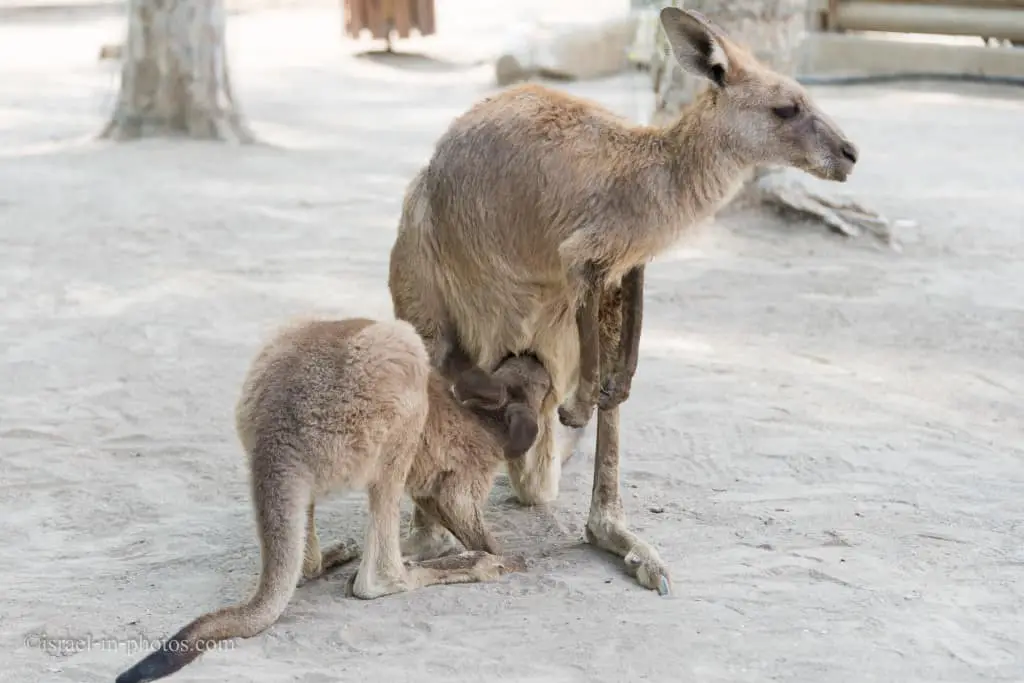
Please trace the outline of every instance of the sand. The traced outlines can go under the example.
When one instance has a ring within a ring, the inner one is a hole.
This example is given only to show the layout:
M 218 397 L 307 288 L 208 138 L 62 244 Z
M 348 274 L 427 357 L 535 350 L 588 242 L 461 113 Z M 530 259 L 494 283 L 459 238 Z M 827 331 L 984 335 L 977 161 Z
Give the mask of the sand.
M 749 212 L 712 224 L 650 266 L 640 368 L 623 415 L 623 489 L 632 527 L 658 547 L 674 573 L 675 595 L 664 599 L 635 585 L 614 559 L 581 543 L 592 479 L 592 428 L 564 473 L 558 504 L 546 510 L 519 508 L 500 479 L 488 515 L 500 540 L 529 559 L 529 571 L 491 584 L 439 587 L 364 603 L 341 595 L 351 567 L 299 589 L 282 619 L 263 634 L 206 655 L 170 680 L 275 682 L 756 683 L 910 683 L 1024 681 L 1024 457 L 1020 400 L 1024 387 L 1023 92 L 924 85 L 814 89 L 817 98 L 861 145 L 862 162 L 847 186 L 831 186 L 920 225 L 900 230 L 902 254 Z M 491 90 L 487 66 L 404 69 L 355 58 L 340 40 L 337 10 L 258 12 L 232 17 L 229 38 L 239 97 L 257 133 L 276 146 L 246 148 L 164 141 L 102 146 L 86 139 L 101 126 L 116 94 L 116 67 L 94 59 L 100 42 L 118 37 L 117 19 L 0 26 L 0 330 L 0 682 L 111 681 L 149 646 L 201 613 L 247 596 L 258 574 L 258 552 L 242 454 L 233 432 L 231 409 L 247 364 L 262 338 L 293 315 L 391 316 L 385 273 L 404 187 L 452 116 Z M 635 116 L 649 107 L 646 80 L 627 76 L 565 87 Z M 325 502 L 318 508 L 322 541 L 361 535 L 365 517 L 362 495 Z M 439 18 L 447 35 L 474 35 L 478 43 L 460 54 L 471 62 L 492 47 L 500 13 Z

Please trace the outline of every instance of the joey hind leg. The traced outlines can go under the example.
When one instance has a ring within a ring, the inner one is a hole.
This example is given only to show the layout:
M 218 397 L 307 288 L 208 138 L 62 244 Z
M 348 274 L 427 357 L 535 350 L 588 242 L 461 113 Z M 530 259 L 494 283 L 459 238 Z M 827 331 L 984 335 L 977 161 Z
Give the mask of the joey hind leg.
M 606 334 L 616 339 L 614 355 L 606 361 L 605 353 L 601 353 L 602 383 L 598 407 L 605 410 L 615 407 L 627 400 L 630 394 L 632 380 L 637 368 L 642 325 L 644 277 L 645 267 L 641 265 L 631 270 L 623 277 L 619 294 L 618 311 L 606 310 L 603 300 L 599 314 L 602 335 Z M 606 344 L 603 338 L 600 344 Z
M 458 544 L 453 536 L 437 518 L 427 514 L 416 503 L 410 526 L 409 535 L 401 540 L 401 553 L 404 560 L 419 561 L 433 559 L 447 555 L 459 550 Z
M 302 577 L 305 579 L 310 579 L 320 575 L 322 572 L 322 556 L 315 521 L 315 503 L 311 501 L 307 507 L 306 538 L 302 571 Z
M 480 550 L 476 550 L 403 565 L 397 541 L 398 509 L 398 497 L 394 498 L 395 508 L 393 515 L 389 512 L 378 516 L 378 512 L 390 511 L 390 496 L 386 493 L 376 492 L 371 488 L 371 525 L 367 541 L 367 551 L 357 572 L 350 582 L 349 589 L 355 597 L 369 599 L 433 585 L 492 581 L 509 572 L 525 570 L 525 562 L 520 558 L 505 558 Z M 442 508 L 428 504 L 422 509 L 429 518 Z M 455 515 L 455 526 L 461 530 L 462 517 Z M 394 547 L 390 549 L 388 539 L 394 536 Z M 393 522 L 395 534 L 388 532 Z M 466 528 L 472 528 L 476 522 L 470 522 Z M 467 539 L 474 540 L 471 532 Z
M 408 564 L 409 580 L 413 587 L 423 587 L 431 585 L 492 581 L 507 573 L 526 571 L 526 563 L 524 558 L 517 556 L 501 556 L 499 543 L 491 536 L 484 522 L 480 503 L 470 495 L 451 486 L 442 486 L 442 492 L 438 497 L 416 498 L 417 509 L 422 511 L 424 517 L 436 520 L 442 524 L 465 546 L 466 552 Z
M 418 508 L 422 510 L 425 516 L 437 520 L 469 551 L 485 551 L 492 554 L 497 554 L 501 552 L 500 546 L 490 533 L 484 521 L 480 504 L 467 493 L 448 487 L 436 498 L 432 497 L 417 498 L 415 501 Z
M 302 579 L 306 581 L 316 578 L 336 567 L 359 557 L 360 551 L 357 542 L 353 539 L 337 543 L 322 551 L 315 523 L 315 505 L 312 501 L 307 508 L 307 531 L 302 573 Z
M 400 553 L 400 503 L 403 492 L 404 477 L 375 482 L 368 488 L 369 516 L 364 552 L 358 569 L 349 582 L 348 591 L 357 598 L 371 599 L 408 590 L 410 586 Z
M 559 420 L 563 425 L 575 428 L 583 428 L 590 420 L 599 399 L 600 373 L 599 314 L 603 279 L 595 266 L 589 264 L 581 278 L 585 291 L 580 306 L 576 312 L 579 346 L 579 376 L 576 391 L 558 409 Z
M 513 572 L 525 572 L 526 564 L 522 557 L 493 555 L 484 551 L 468 551 L 462 553 L 411 564 L 408 568 L 410 585 L 415 588 L 444 584 L 471 583 L 494 581 L 506 574 Z
M 586 529 L 587 542 L 624 559 L 627 572 L 636 578 L 640 584 L 663 595 L 671 593 L 671 578 L 667 567 L 660 557 L 656 549 L 629 530 L 621 499 L 619 468 L 619 408 L 615 407 L 609 410 L 598 410 L 597 438 L 591 506 Z
M 325 573 L 337 567 L 347 563 L 360 557 L 361 551 L 357 542 L 353 538 L 349 540 L 337 543 L 327 548 L 322 554 L 322 559 L 321 574 Z

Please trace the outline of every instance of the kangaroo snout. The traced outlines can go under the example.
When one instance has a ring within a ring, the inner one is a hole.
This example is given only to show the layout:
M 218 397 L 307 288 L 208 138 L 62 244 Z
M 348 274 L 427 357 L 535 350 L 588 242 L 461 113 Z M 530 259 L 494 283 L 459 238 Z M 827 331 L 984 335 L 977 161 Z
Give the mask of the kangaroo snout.
M 844 158 L 849 161 L 851 165 L 856 163 L 858 159 L 858 154 L 859 154 L 857 146 L 849 140 L 843 140 L 840 145 L 840 155 Z
M 838 148 L 833 154 L 833 162 L 831 165 L 830 179 L 840 182 L 845 182 L 852 172 L 859 158 L 859 151 L 856 145 L 846 138 L 840 138 L 838 144 Z

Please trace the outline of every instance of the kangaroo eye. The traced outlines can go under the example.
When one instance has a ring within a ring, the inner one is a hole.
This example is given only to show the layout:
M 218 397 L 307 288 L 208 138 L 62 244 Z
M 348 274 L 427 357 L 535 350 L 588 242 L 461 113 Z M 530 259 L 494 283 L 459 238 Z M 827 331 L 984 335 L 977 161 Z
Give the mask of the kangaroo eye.
M 773 114 L 780 119 L 785 120 L 793 118 L 800 113 L 800 108 L 798 104 L 792 104 L 788 105 L 775 107 L 772 110 Z

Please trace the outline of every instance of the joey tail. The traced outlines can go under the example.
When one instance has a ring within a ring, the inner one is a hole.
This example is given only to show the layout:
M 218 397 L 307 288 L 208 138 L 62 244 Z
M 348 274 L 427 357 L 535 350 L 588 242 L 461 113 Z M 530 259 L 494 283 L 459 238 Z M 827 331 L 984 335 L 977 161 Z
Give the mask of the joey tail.
M 294 593 L 301 574 L 304 550 L 306 511 L 312 489 L 304 482 L 273 483 L 257 479 L 253 491 L 257 501 L 257 518 L 261 540 L 262 570 L 258 587 L 252 598 L 244 604 L 227 607 L 198 617 L 162 643 L 161 648 L 149 654 L 117 677 L 115 683 L 142 683 L 166 677 L 180 670 L 205 652 L 216 648 L 218 642 L 237 637 L 248 638 L 257 635 L 278 620 Z

